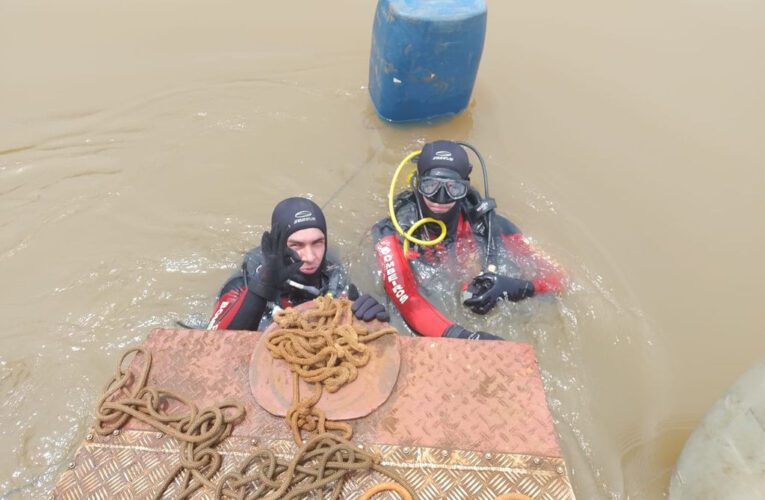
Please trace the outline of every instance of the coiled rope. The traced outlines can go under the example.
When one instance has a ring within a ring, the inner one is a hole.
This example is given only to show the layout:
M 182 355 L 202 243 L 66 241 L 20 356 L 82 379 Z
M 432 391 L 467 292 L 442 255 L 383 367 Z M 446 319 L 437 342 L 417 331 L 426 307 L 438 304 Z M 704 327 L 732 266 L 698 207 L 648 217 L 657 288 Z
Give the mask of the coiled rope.
M 313 492 L 323 499 L 323 491 L 333 482 L 331 498 L 338 499 L 348 475 L 353 472 L 374 470 L 400 484 L 409 496 L 401 495 L 406 499 L 415 497 L 411 488 L 393 469 L 381 465 L 379 456 L 360 449 L 342 437 L 332 433 L 322 433 L 303 443 L 295 457 L 288 462 L 280 459 L 268 448 L 256 448 L 237 470 L 224 474 L 217 482 L 212 480 L 222 466 L 222 457 L 215 447 L 230 435 L 235 423 L 244 416 L 245 410 L 241 403 L 225 402 L 200 410 L 194 403 L 170 391 L 147 385 L 152 359 L 151 351 L 137 346 L 125 352 L 118 362 L 115 375 L 106 387 L 98 405 L 95 432 L 104 436 L 119 430 L 132 417 L 181 442 L 180 464 L 169 473 L 152 498 L 160 499 L 181 474 L 177 499 L 187 499 L 202 487 L 213 491 L 218 499 L 264 499 L 269 500 L 298 498 Z M 293 412 L 300 416 L 294 419 L 296 423 L 303 422 L 303 428 L 310 431 L 312 422 L 320 432 L 324 429 L 335 430 L 334 422 L 326 422 L 322 411 L 311 408 L 320 397 L 322 385 L 332 393 L 357 376 L 357 369 L 369 361 L 369 353 L 365 343 L 396 330 L 385 328 L 371 334 L 364 326 L 353 326 L 349 300 L 334 300 L 319 300 L 319 309 L 299 314 L 286 310 L 279 320 L 292 329 L 297 325 L 317 335 L 308 334 L 303 341 L 294 336 L 283 334 L 290 342 L 278 342 L 289 359 L 304 357 L 313 360 L 296 363 L 316 379 L 319 390 Z M 319 344 L 312 336 L 321 336 L 336 351 L 323 364 L 329 374 L 317 373 L 319 360 L 328 353 L 320 349 L 311 356 L 306 349 L 315 349 Z M 139 356 L 142 362 L 137 379 L 127 367 Z M 181 407 L 167 411 L 173 401 Z
M 349 440 L 352 435 L 352 428 L 348 423 L 328 421 L 323 411 L 313 406 L 320 400 L 324 388 L 332 394 L 357 378 L 359 369 L 368 363 L 371 355 L 367 343 L 397 330 L 389 327 L 372 332 L 363 324 L 353 321 L 350 301 L 344 298 L 336 299 L 326 296 L 315 299 L 316 307 L 302 312 L 292 308 L 281 311 L 274 316 L 274 321 L 279 327 L 265 338 L 266 345 L 274 358 L 286 360 L 293 372 L 293 400 L 285 418 L 300 449 L 296 456 L 289 463 L 279 460 L 269 449 L 253 455 L 237 470 L 224 475 L 216 491 L 217 498 L 256 499 L 288 499 L 301 497 L 310 492 L 318 492 L 321 499 L 324 488 L 334 481 L 331 499 L 339 499 L 348 474 L 360 470 L 374 470 L 389 477 L 404 499 L 412 499 L 415 495 L 404 479 L 393 470 L 380 464 L 381 458 L 353 445 Z M 313 394 L 305 400 L 300 399 L 299 383 L 301 378 L 315 386 Z M 301 434 L 302 430 L 319 433 L 304 443 Z
M 371 354 L 367 343 L 388 334 L 397 332 L 393 327 L 387 327 L 371 332 L 365 324 L 353 321 L 351 306 L 352 302 L 345 298 L 335 299 L 325 296 L 316 299 L 316 307 L 302 312 L 292 308 L 281 311 L 274 316 L 274 321 L 280 328 L 271 332 L 265 340 L 267 347 L 274 358 L 286 360 L 293 372 L 293 400 L 286 417 L 297 445 L 303 445 L 301 430 L 320 433 L 339 431 L 346 440 L 352 437 L 352 428 L 348 423 L 327 421 L 324 412 L 313 406 L 320 400 L 324 387 L 331 394 L 358 377 L 358 369 L 368 364 Z M 308 398 L 300 401 L 299 378 L 314 384 L 314 393 Z
M 274 500 L 300 498 L 311 492 L 318 493 L 319 498 L 323 498 L 324 489 L 334 482 L 330 496 L 333 500 L 339 498 L 348 475 L 353 472 L 373 470 L 386 476 L 401 485 L 397 491 L 403 491 L 402 499 L 414 499 L 414 494 L 403 478 L 390 468 L 381 465 L 379 456 L 359 449 L 348 441 L 332 433 L 317 435 L 308 440 L 290 462 L 278 459 L 270 450 L 262 449 L 253 454 L 235 471 L 225 474 L 221 479 L 216 490 L 216 498 L 245 500 L 254 499 Z
M 108 435 L 119 429 L 132 417 L 180 441 L 181 445 L 180 463 L 165 479 L 153 498 L 161 498 L 169 486 L 182 474 L 178 498 L 187 498 L 203 486 L 213 489 L 217 486 L 211 480 L 221 467 L 222 459 L 214 447 L 231 434 L 233 426 L 246 412 L 240 403 L 226 402 L 199 411 L 195 404 L 170 391 L 146 385 L 152 361 L 151 353 L 146 348 L 136 347 L 125 352 L 118 363 L 115 376 L 106 387 L 105 392 L 98 404 L 95 431 L 101 435 Z M 137 382 L 132 383 L 133 376 L 126 366 L 125 360 L 140 356 L 143 362 Z M 183 409 L 167 413 L 167 407 L 172 400 L 180 404 Z
M 394 483 L 380 483 L 370 488 L 362 494 L 359 500 L 369 500 L 379 493 L 387 491 L 394 491 L 404 500 L 412 500 L 413 498 L 409 491 L 400 484 Z

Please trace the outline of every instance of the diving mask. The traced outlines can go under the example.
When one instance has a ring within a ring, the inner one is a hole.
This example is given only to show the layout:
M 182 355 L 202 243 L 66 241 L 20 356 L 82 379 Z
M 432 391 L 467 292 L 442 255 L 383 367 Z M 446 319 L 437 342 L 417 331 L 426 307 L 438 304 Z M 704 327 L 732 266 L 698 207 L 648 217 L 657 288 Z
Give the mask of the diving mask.
M 422 195 L 439 203 L 443 203 L 462 199 L 467 195 L 470 185 L 469 181 L 459 178 L 457 174 L 451 171 L 444 169 L 433 169 L 427 173 L 436 175 L 423 175 L 418 179 L 417 188 Z

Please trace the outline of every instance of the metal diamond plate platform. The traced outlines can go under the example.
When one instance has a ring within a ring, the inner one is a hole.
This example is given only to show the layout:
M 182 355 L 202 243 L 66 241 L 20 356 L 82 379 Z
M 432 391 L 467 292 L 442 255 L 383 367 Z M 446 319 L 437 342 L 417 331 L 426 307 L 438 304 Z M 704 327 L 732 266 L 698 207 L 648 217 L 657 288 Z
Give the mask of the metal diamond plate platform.
M 378 410 L 366 417 L 351 421 L 355 430 L 353 440 L 382 455 L 384 464 L 393 467 L 409 481 L 420 499 L 463 498 L 492 499 L 509 492 L 522 493 L 536 499 L 573 499 L 574 497 L 546 403 L 533 348 L 528 344 L 400 337 L 401 371 L 392 395 Z M 286 459 L 297 451 L 284 420 L 269 414 L 256 404 L 250 390 L 248 373 L 250 356 L 261 334 L 257 332 L 218 332 L 187 330 L 154 330 L 144 343 L 154 357 L 149 383 L 183 394 L 202 408 L 230 398 L 242 402 L 246 409 L 245 419 L 234 428 L 233 435 L 219 447 L 224 457 L 222 474 L 241 463 L 254 446 L 268 445 Z M 81 445 L 71 467 L 61 477 L 53 493 L 54 499 L 148 498 L 178 462 L 178 442 L 131 420 L 122 432 L 113 436 L 92 436 Z M 361 492 L 386 478 L 374 474 L 355 474 L 345 487 L 342 498 L 357 498 Z M 209 498 L 213 492 L 201 490 L 196 497 Z M 166 494 L 173 499 L 173 486 Z

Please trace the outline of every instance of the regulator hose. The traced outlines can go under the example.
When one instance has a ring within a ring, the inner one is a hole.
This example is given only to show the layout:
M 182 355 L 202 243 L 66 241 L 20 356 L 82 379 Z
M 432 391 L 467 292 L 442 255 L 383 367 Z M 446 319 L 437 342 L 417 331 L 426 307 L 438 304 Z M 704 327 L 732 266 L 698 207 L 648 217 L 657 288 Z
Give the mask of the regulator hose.
M 405 239 L 403 247 L 405 257 L 407 256 L 410 242 L 422 246 L 433 246 L 443 241 L 447 233 L 446 225 L 441 221 L 430 217 L 429 216 L 416 221 L 406 232 L 400 225 L 396 217 L 393 200 L 394 202 L 395 189 L 400 174 L 405 165 L 422 152 L 419 150 L 411 153 L 403 159 L 397 168 L 392 178 L 388 195 L 388 206 L 391 219 L 395 228 Z M 428 223 L 435 223 L 440 227 L 441 231 L 438 237 L 432 240 L 423 240 L 413 236 L 415 230 Z

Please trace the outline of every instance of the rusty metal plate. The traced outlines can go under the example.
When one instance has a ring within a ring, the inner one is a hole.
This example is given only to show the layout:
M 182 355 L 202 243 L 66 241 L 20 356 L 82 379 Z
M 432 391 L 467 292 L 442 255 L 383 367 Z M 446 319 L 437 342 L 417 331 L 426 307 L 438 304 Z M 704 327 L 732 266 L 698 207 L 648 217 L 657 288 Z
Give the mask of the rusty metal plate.
M 488 342 L 399 336 L 401 367 L 393 394 L 377 411 L 354 422 L 354 436 L 366 442 L 371 442 L 550 456 L 562 456 L 547 405 L 533 347 L 528 344 L 508 341 Z M 256 403 L 249 387 L 250 357 L 262 333 L 258 332 L 156 329 L 148 337 L 144 345 L 152 351 L 155 360 L 148 383 L 182 394 L 195 402 L 200 408 L 233 399 L 245 405 L 245 419 L 234 428 L 234 435 L 265 435 L 289 440 L 291 433 L 284 419 L 271 415 Z M 129 420 L 128 427 L 146 429 L 142 423 Z
M 537 499 L 574 498 L 546 402 L 533 347 L 516 342 L 489 342 L 399 337 L 401 369 L 392 395 L 372 414 L 353 421 L 354 441 L 384 454 L 386 465 L 392 465 L 414 485 L 421 498 L 495 498 L 499 493 L 520 492 Z M 260 332 L 174 330 L 153 330 L 144 344 L 154 356 L 148 384 L 162 387 L 192 399 L 200 408 L 232 399 L 245 405 L 246 415 L 220 449 L 230 460 L 243 460 L 255 440 L 282 446 L 285 458 L 295 451 L 285 419 L 271 415 L 256 403 L 248 385 L 251 355 L 261 336 Z M 147 426 L 132 419 L 121 434 L 84 442 L 75 460 L 76 466 L 63 474 L 55 492 L 59 498 L 144 498 L 178 462 L 179 453 L 175 444 L 152 442 L 158 438 L 155 432 L 138 432 Z M 371 479 L 355 478 L 355 484 L 372 485 Z M 132 443 L 124 441 L 136 434 L 145 436 Z M 343 496 L 353 498 L 360 487 Z M 232 467 L 224 460 L 225 471 Z
M 372 356 L 366 366 L 359 369 L 357 379 L 347 384 L 335 393 L 324 391 L 321 398 L 315 407 L 323 411 L 329 420 L 346 420 L 367 416 L 385 402 L 393 391 L 399 372 L 401 359 L 397 334 L 387 334 L 367 344 Z M 265 337 L 280 327 L 272 323 L 264 333 L 253 353 L 249 371 L 251 391 L 257 403 L 270 413 L 277 416 L 285 416 L 292 403 L 293 395 L 293 375 L 288 363 L 281 359 L 274 359 L 266 346 Z M 364 323 L 354 319 L 354 323 L 365 326 L 372 333 L 390 326 L 386 323 L 375 321 Z M 299 385 L 301 398 L 306 399 L 315 392 L 314 385 L 301 380 Z M 314 303 L 310 302 L 297 307 L 300 311 L 309 309 Z
M 519 453 L 543 456 L 562 456 L 547 403 L 533 347 L 528 344 L 507 341 L 497 342 L 400 337 L 402 358 L 401 370 L 394 393 L 380 409 L 354 425 L 354 435 L 362 441 L 510 453 Z
M 408 447 L 385 444 L 366 444 L 367 450 L 380 455 L 382 465 L 391 467 L 408 481 L 419 499 L 463 499 L 494 500 L 497 496 L 510 493 L 520 493 L 539 500 L 574 500 L 564 461 L 557 457 L 542 457 L 520 454 L 508 454 L 423 447 Z M 97 436 L 81 445 L 71 467 L 62 474 L 53 492 L 53 498 L 62 500 L 150 498 L 157 494 L 158 486 L 179 463 L 179 444 L 175 439 L 153 432 L 128 430 L 114 436 Z M 222 469 L 213 481 L 237 467 L 256 446 L 268 446 L 283 460 L 293 456 L 297 449 L 292 440 L 262 440 L 255 443 L 251 438 L 231 437 L 218 446 L 223 459 Z M 373 485 L 389 481 L 385 476 L 373 472 L 352 474 L 342 490 L 342 498 L 357 498 Z M 174 498 L 179 490 L 175 482 L 165 493 L 165 498 Z M 193 498 L 213 498 L 213 491 L 202 489 Z M 374 499 L 399 498 L 393 494 L 381 494 Z

